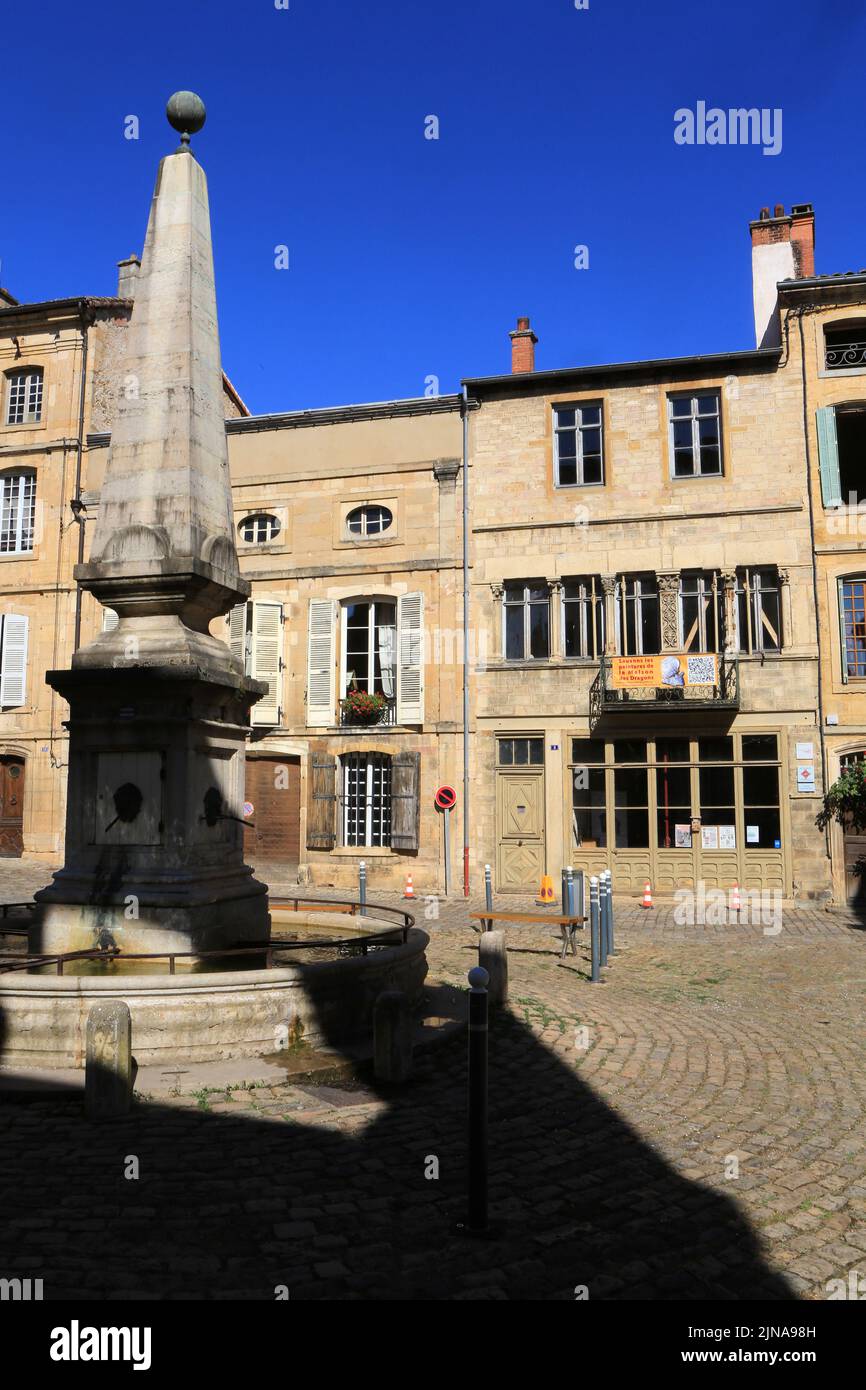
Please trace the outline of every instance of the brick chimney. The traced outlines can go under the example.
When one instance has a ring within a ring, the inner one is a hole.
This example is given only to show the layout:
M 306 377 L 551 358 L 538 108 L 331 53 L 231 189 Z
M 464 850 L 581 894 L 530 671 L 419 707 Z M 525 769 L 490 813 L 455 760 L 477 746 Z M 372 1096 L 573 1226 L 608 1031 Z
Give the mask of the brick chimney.
M 141 263 L 140 258 L 133 254 L 128 258 L 117 263 L 118 275 L 117 297 L 124 299 L 134 299 L 136 282 Z
M 808 278 L 814 275 L 815 222 L 812 204 L 792 205 L 791 214 L 786 214 L 783 204 L 776 204 L 772 217 L 768 206 L 762 209 L 758 220 L 750 223 L 752 250 L 753 295 L 756 343 L 758 347 L 778 346 L 781 341 L 781 329 L 778 308 L 777 283 L 782 280 Z
M 531 373 L 535 370 L 534 353 L 535 344 L 538 340 L 536 334 L 530 329 L 530 321 L 528 317 L 518 317 L 516 330 L 512 330 L 509 335 L 512 343 L 512 373 Z

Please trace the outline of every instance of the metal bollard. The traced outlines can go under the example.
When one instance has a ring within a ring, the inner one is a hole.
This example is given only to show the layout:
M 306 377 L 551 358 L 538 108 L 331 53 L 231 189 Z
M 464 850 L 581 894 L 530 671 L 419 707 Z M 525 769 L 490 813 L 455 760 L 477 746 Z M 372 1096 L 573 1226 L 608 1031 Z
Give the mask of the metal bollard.
M 614 940 L 614 916 L 612 886 L 612 872 L 607 869 L 608 897 L 608 955 L 612 956 L 616 955 Z
M 567 871 L 564 866 L 561 871 L 561 912 L 563 916 L 568 915 L 568 894 Z
M 590 879 L 590 934 L 591 956 L 591 983 L 600 983 L 599 962 L 599 926 L 599 882 L 597 877 L 593 876 Z
M 359 893 L 360 915 L 366 915 L 367 869 L 365 861 L 361 860 L 358 867 L 359 881 Z
M 491 866 L 485 863 L 485 891 L 486 907 L 491 913 L 493 909 L 492 877 Z M 488 931 L 492 929 L 492 919 L 487 919 L 486 928 Z
M 488 1224 L 488 972 L 479 965 L 468 972 L 469 986 L 468 1067 L 468 1208 L 467 1229 L 473 1232 L 485 1232 Z
M 570 917 L 575 915 L 574 871 L 572 866 L 567 866 L 565 871 L 566 875 L 567 908 L 565 909 Z
M 599 890 L 600 962 L 602 969 L 608 964 L 608 935 L 607 912 L 607 886 L 606 871 L 602 871 L 599 877 Z
M 586 875 L 585 870 L 577 870 L 577 877 L 575 881 L 575 903 L 576 915 L 582 919 L 586 914 Z M 581 921 L 581 927 L 584 925 Z

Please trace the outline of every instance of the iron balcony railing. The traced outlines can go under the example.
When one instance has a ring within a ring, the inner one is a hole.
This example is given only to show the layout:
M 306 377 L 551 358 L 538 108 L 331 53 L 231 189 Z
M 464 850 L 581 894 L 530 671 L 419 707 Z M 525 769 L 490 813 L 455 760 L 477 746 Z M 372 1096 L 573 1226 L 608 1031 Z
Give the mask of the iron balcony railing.
M 827 341 L 825 349 L 825 370 L 833 370 L 855 369 L 866 367 L 866 342 L 860 334 L 847 340 Z
M 340 725 L 357 728 L 364 727 L 378 727 L 396 724 L 396 699 L 385 697 L 385 703 L 380 713 L 372 717 L 365 716 L 352 709 L 345 699 L 340 702 Z
M 703 710 L 739 709 L 739 661 L 738 656 L 719 654 L 715 660 L 714 680 L 705 684 L 693 682 L 674 686 L 658 684 L 625 684 L 619 679 L 614 683 L 614 664 L 619 658 L 606 656 L 601 659 L 599 671 L 590 690 L 590 715 L 593 722 L 605 713 L 629 710 L 633 712 Z

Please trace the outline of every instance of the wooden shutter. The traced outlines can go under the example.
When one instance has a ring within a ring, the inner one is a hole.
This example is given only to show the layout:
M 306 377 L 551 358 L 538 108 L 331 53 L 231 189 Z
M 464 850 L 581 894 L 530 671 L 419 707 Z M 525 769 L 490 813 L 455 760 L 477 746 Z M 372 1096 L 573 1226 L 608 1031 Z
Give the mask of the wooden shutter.
M 0 706 L 22 706 L 26 701 L 26 677 L 29 619 L 25 615 L 7 614 L 2 618 L 2 646 L 0 650 Z
M 119 619 L 117 612 L 115 610 L 105 607 L 103 611 L 102 632 L 109 632 L 113 631 L 118 627 Z
M 229 630 L 229 645 L 232 657 L 238 662 L 242 673 L 247 674 L 246 667 L 246 626 L 247 604 L 242 602 L 231 609 L 227 619 Z
M 333 850 L 335 842 L 336 796 L 335 790 L 336 760 L 334 756 L 315 752 L 310 756 L 307 831 L 307 849 Z
M 255 726 L 280 724 L 281 672 L 282 666 L 282 604 L 269 602 L 254 602 L 252 606 L 252 631 L 251 674 L 255 680 L 268 682 L 268 694 L 251 707 L 251 724 Z
M 401 850 L 417 850 L 419 842 L 420 800 L 420 752 L 401 752 L 392 757 L 391 788 L 391 848 Z
M 307 726 L 312 727 L 327 727 L 335 723 L 336 715 L 335 657 L 336 607 L 334 600 L 311 599 L 309 607 L 309 627 L 307 693 Z
M 397 615 L 398 634 L 397 687 L 397 722 L 403 724 L 422 724 L 424 719 L 424 638 L 423 595 L 419 593 L 409 593 L 398 598 Z
M 819 466 L 823 506 L 834 507 L 843 504 L 840 481 L 835 407 L 819 407 L 816 412 L 819 455 Z

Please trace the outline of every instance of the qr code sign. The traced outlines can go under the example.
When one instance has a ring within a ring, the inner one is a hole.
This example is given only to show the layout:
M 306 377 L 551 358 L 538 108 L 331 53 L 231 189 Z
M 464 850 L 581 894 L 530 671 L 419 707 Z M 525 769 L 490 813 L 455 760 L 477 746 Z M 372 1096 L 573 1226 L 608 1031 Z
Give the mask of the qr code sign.
M 687 656 L 687 678 L 689 684 L 703 684 L 712 685 L 716 683 L 716 662 L 714 656 Z

